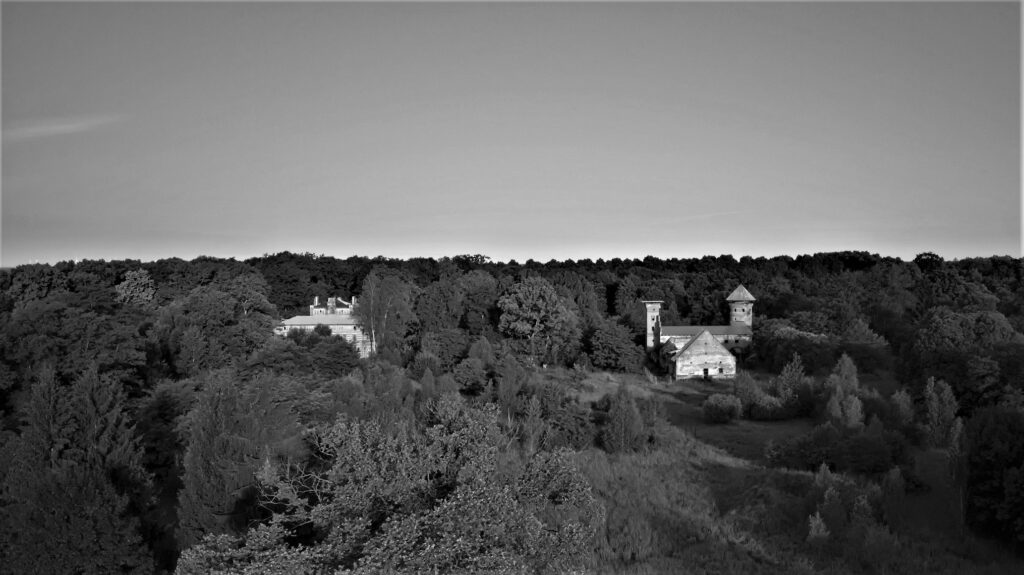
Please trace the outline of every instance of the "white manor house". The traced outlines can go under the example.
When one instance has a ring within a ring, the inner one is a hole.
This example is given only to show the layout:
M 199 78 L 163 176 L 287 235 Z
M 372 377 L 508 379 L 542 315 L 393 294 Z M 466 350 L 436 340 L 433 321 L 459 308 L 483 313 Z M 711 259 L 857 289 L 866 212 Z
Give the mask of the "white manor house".
M 285 337 L 293 328 L 302 331 L 311 331 L 319 325 L 327 326 L 333 335 L 342 337 L 354 345 L 358 351 L 361 357 L 368 357 L 370 352 L 370 340 L 363 332 L 352 312 L 357 299 L 353 297 L 350 303 L 338 297 L 327 297 L 325 303 L 321 304 L 318 295 L 309 307 L 309 315 L 295 316 L 282 321 L 275 327 L 274 334 Z

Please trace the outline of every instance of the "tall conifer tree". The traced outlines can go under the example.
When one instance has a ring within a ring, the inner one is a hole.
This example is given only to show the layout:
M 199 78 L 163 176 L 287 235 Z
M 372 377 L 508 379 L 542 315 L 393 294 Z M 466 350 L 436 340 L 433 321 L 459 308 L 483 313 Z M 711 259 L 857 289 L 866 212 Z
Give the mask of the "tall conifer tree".
M 141 466 L 141 452 L 125 413 L 123 393 L 116 383 L 102 379 L 93 367 L 78 378 L 70 389 L 62 389 L 51 371 L 42 374 L 32 389 L 22 434 L 10 444 L 11 466 L 0 489 L 5 520 L 0 523 L 0 563 L 11 573 L 57 573 L 73 571 L 77 573 L 151 573 L 153 568 L 151 556 L 139 533 L 139 521 L 130 511 L 143 505 L 148 479 Z

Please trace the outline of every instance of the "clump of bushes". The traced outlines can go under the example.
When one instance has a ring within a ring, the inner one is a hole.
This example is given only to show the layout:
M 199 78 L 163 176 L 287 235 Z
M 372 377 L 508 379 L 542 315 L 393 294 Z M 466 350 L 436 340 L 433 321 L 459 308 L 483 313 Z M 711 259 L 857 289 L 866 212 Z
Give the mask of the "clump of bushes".
M 749 419 L 759 421 L 770 421 L 790 419 L 794 416 L 792 409 L 778 397 L 762 393 L 756 397 L 749 407 L 748 412 Z
M 813 512 L 808 517 L 807 543 L 823 555 L 833 556 L 842 553 L 848 561 L 854 562 L 868 571 L 884 571 L 892 564 L 900 549 L 900 543 L 892 528 L 892 524 L 879 519 L 892 516 L 892 502 L 902 498 L 902 483 L 891 482 L 888 494 L 875 485 L 863 487 L 840 475 L 831 473 L 826 465 L 821 465 L 814 477 L 813 487 L 809 490 L 805 504 L 813 506 Z M 889 475 L 899 475 L 897 470 Z
M 741 401 L 741 415 L 751 420 L 770 421 L 783 420 L 809 414 L 812 409 L 804 404 L 813 404 L 814 380 L 804 375 L 804 369 L 799 355 L 794 354 L 793 358 L 780 375 L 763 387 L 747 373 L 741 371 L 734 382 L 735 394 Z
M 727 423 L 740 416 L 742 407 L 740 399 L 734 395 L 720 394 L 712 394 L 704 403 L 702 407 L 705 420 L 709 423 Z
M 778 444 L 769 443 L 765 455 L 770 466 L 801 470 L 814 470 L 824 463 L 838 470 L 873 475 L 881 474 L 893 467 L 908 464 L 910 460 L 909 446 L 903 434 L 884 430 L 880 423 L 868 430 L 854 430 L 826 422 L 809 433 Z

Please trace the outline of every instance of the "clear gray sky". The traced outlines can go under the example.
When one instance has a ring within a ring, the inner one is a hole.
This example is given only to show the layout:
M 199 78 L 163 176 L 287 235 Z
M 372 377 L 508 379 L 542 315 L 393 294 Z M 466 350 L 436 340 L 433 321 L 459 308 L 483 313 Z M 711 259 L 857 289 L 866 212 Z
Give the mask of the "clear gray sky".
M 282 251 L 399 257 L 484 253 L 497 260 L 773 255 L 859 249 L 907 258 L 928 250 L 948 258 L 1021 254 L 1021 16 L 1019 3 L 294 4 L 276 3 L 178 4 L 63 4 L 2 2 L 2 265 L 90 258 L 245 257 Z

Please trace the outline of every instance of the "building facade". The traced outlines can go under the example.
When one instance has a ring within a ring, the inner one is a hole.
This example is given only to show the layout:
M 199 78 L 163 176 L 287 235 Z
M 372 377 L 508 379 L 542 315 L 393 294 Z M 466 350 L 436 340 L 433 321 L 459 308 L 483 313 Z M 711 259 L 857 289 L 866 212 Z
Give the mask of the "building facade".
M 319 297 L 315 297 L 313 304 L 309 306 L 309 315 L 295 316 L 282 321 L 275 327 L 274 334 L 285 337 L 293 328 L 302 331 L 311 331 L 319 325 L 327 326 L 333 335 L 342 337 L 354 345 L 358 351 L 361 357 L 369 357 L 371 345 L 369 339 L 363 332 L 352 312 L 356 299 L 352 297 L 352 302 L 348 302 L 338 297 L 330 297 L 321 305 Z
M 730 308 L 730 324 L 723 326 L 662 326 L 660 317 L 661 301 L 645 300 L 647 327 L 646 341 L 648 350 L 658 350 L 662 359 L 668 363 L 675 379 L 694 378 L 730 378 L 736 375 L 736 359 L 734 353 L 750 345 L 752 337 L 753 304 L 756 300 L 741 284 L 726 298 Z

